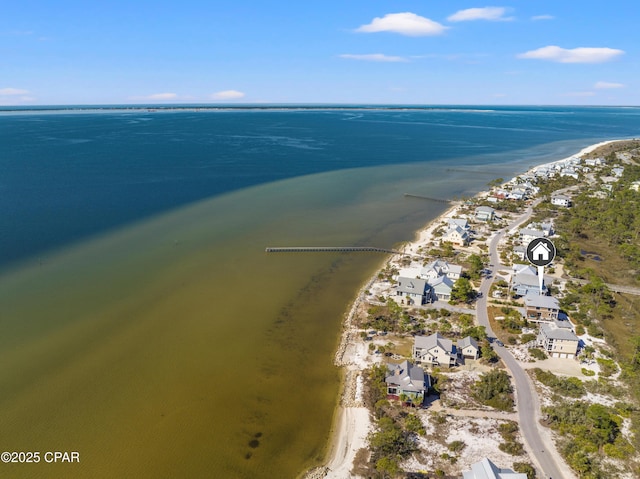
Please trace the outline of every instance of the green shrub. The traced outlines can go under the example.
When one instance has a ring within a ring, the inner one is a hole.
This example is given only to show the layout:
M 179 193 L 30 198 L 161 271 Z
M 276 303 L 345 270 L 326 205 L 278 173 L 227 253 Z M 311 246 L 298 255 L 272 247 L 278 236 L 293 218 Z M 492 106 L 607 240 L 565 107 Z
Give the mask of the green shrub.
M 588 376 L 595 376 L 595 371 L 587 369 L 588 368 L 582 368 L 581 371 L 583 375 Z
M 548 358 L 547 354 L 542 350 L 537 348 L 529 348 L 529 354 L 534 358 L 539 360 L 543 360 Z
M 463 450 L 466 446 L 466 442 L 458 440 L 447 444 L 448 449 L 453 452 L 459 452 Z

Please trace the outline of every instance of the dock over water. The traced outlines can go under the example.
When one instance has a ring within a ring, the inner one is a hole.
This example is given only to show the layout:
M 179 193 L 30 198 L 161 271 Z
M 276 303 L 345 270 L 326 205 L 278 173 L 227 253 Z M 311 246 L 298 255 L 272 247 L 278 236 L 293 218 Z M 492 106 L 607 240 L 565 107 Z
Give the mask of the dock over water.
M 268 247 L 264 250 L 268 253 L 283 253 L 306 252 L 372 252 L 377 253 L 400 254 L 404 254 L 403 252 L 395 250 L 382 248 L 372 247 L 341 246 L 306 247 L 298 247 L 292 246 L 290 247 Z

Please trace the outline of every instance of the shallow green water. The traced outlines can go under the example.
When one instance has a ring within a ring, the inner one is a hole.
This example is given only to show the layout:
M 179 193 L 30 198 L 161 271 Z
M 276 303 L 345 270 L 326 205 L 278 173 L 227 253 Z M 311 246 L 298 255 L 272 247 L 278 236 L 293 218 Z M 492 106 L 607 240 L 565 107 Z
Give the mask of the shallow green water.
M 515 164 L 491 167 L 491 173 L 446 171 L 446 165 L 430 163 L 352 170 L 308 176 L 243 190 L 193 205 L 31 262 L 0 277 L 0 350 L 4 352 L 0 367 L 0 436 L 7 451 L 80 451 L 81 464 L 2 464 L 1 477 L 136 478 L 218 477 L 251 478 L 292 477 L 321 460 L 339 390 L 339 371 L 332 364 L 343 315 L 356 290 L 386 258 L 376 254 L 266 254 L 265 246 L 368 245 L 387 247 L 411 239 L 415 230 L 445 209 L 446 205 L 403 197 L 404 191 L 441 198 L 473 193 L 498 173 L 506 175 L 521 167 Z

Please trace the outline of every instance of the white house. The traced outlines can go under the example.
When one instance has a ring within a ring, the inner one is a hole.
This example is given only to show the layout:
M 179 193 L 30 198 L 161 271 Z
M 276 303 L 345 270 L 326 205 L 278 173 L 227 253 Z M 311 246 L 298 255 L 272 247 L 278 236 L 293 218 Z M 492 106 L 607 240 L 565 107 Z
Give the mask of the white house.
M 571 198 L 565 195 L 554 195 L 556 196 L 552 196 L 551 203 L 554 205 L 558 206 L 569 207 L 572 205 Z
M 470 240 L 469 232 L 458 225 L 449 229 L 442 237 L 442 241 L 451 243 L 457 246 L 464 246 L 468 244 Z
M 445 338 L 438 333 L 435 333 L 429 336 L 415 336 L 412 354 L 414 359 L 419 362 L 438 366 L 451 367 L 456 365 L 457 358 L 456 351 L 451 340 Z
M 458 265 L 452 264 L 446 261 L 438 259 L 428 264 L 425 268 L 430 268 L 436 271 L 438 276 L 445 276 L 449 278 L 454 280 L 458 279 L 461 275 L 462 271 L 462 266 Z M 429 278 L 432 279 L 437 279 L 435 278 Z
M 535 229 L 524 228 L 519 231 L 519 238 L 522 244 L 526 245 L 532 241 L 537 238 L 541 238 L 545 237 L 544 231 Z

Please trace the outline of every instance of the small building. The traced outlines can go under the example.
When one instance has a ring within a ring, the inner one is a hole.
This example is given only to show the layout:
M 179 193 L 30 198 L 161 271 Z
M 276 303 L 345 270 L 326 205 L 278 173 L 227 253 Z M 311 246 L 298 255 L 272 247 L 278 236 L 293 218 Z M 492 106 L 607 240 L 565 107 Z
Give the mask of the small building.
M 459 357 L 467 359 L 471 359 L 475 360 L 478 359 L 480 350 L 477 341 L 473 338 L 469 336 L 464 338 L 457 341 L 457 353 Z
M 456 226 L 451 228 L 443 235 L 442 240 L 444 242 L 449 242 L 457 246 L 467 246 L 470 240 L 470 236 L 468 231 L 459 226 Z
M 484 458 L 479 462 L 472 464 L 470 471 L 463 471 L 462 479 L 527 479 L 527 474 L 523 473 L 517 473 L 510 469 L 506 468 L 498 468 L 492 461 L 487 458 Z
M 486 206 L 480 206 L 475 209 L 475 218 L 480 221 L 490 221 L 494 219 L 495 215 L 495 211 L 493 208 Z
M 570 207 L 572 205 L 572 201 L 571 198 L 565 195 L 554 195 L 556 196 L 552 196 L 551 201 L 552 204 L 558 206 L 566 207 Z
M 429 336 L 415 336 L 412 351 L 412 357 L 420 363 L 432 365 L 436 366 L 451 367 L 455 366 L 457 362 L 457 356 L 455 348 L 452 341 L 443 337 L 439 333 L 435 333 Z
M 396 295 L 405 299 L 408 304 L 415 305 L 415 304 L 420 305 L 424 304 L 430 301 L 431 297 L 431 287 L 425 279 L 401 277 L 397 278 Z
M 540 329 L 536 341 L 537 345 L 545 350 L 549 356 L 559 358 L 574 358 L 577 354 L 579 343 L 579 339 L 570 329 L 557 327 L 555 323 L 541 323 Z
M 399 399 L 401 395 L 405 395 L 412 399 L 418 398 L 420 404 L 422 403 L 428 389 L 431 385 L 430 376 L 424 372 L 422 368 L 417 366 L 406 360 L 397 365 L 387 364 L 388 373 L 385 378 L 385 382 L 387 387 L 387 396 L 394 399 Z
M 524 297 L 525 309 L 525 318 L 530 321 L 554 321 L 558 319 L 560 308 L 558 300 L 554 297 L 535 294 Z

